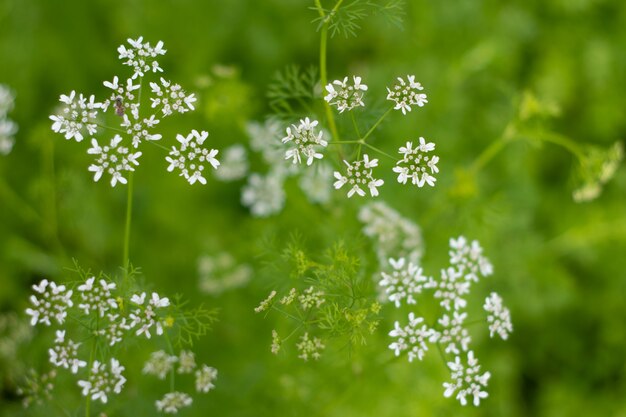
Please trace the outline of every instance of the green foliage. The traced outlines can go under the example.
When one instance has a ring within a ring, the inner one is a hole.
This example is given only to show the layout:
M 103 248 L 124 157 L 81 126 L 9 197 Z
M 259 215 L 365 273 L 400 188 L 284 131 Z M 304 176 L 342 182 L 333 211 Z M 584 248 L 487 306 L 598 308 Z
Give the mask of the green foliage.
M 301 116 L 310 112 L 313 100 L 319 95 L 316 91 L 319 81 L 318 69 L 313 66 L 303 69 L 296 65 L 289 65 L 281 71 L 277 72 L 268 87 L 267 96 L 272 113 L 281 120 L 289 120 Z
M 404 0 L 354 0 L 350 1 L 340 1 L 336 2 L 334 7 L 326 9 L 324 8 L 317 8 L 323 11 L 324 15 L 317 18 L 314 21 L 317 25 L 318 30 L 327 23 L 330 35 L 333 37 L 337 35 L 348 37 L 356 37 L 361 28 L 362 23 L 367 17 L 379 15 L 395 26 L 402 28 L 404 11 Z

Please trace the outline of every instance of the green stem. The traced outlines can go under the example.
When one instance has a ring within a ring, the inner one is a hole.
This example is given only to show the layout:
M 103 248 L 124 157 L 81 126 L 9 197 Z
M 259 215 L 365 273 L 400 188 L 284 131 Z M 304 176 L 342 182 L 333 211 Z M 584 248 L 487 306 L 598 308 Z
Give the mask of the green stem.
M 92 366 L 95 354 L 96 346 L 96 340 L 94 339 L 90 353 L 89 364 L 88 362 L 89 375 L 88 379 L 90 379 L 92 372 Z M 85 417 L 90 417 L 90 410 L 91 396 L 88 392 L 88 395 L 86 396 L 85 411 Z
M 398 159 L 381 150 L 378 148 L 371 145 L 367 143 L 363 142 L 362 145 L 371 149 L 391 159 L 395 161 L 399 160 Z
M 393 108 L 389 108 L 378 120 L 369 130 L 362 138 L 364 142 L 374 131 L 382 122 L 393 110 Z
M 123 253 L 123 257 L 124 279 L 127 279 L 130 267 L 129 262 L 129 254 L 130 234 L 132 214 L 133 196 L 133 172 L 131 171 L 128 176 L 127 193 L 127 201 L 126 212 L 125 227 L 124 236 Z
M 355 132 L 360 139 L 361 135 L 357 124 L 356 119 L 353 112 L 350 112 L 352 123 L 353 121 L 353 127 L 354 125 Z
M 498 139 L 491 143 L 488 147 L 484 149 L 471 166 L 469 170 L 475 173 L 479 171 L 489 162 L 509 143 L 514 139 L 514 129 L 512 124 L 509 124 L 505 129 L 504 133 Z
M 363 143 L 362 140 L 352 140 L 350 141 L 332 141 L 328 142 L 328 145 L 333 145 L 350 144 L 361 144 Z
M 579 145 L 567 137 L 559 134 L 550 132 L 545 132 L 547 133 L 543 133 L 538 137 L 542 140 L 562 147 L 566 149 L 576 156 L 581 161 L 585 159 L 584 153 Z

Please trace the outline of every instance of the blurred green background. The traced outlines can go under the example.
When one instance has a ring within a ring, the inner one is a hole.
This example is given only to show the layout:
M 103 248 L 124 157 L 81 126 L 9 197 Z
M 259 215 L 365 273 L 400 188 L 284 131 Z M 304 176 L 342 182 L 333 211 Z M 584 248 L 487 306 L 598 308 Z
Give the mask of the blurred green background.
M 622 167 L 597 200 L 583 205 L 572 202 L 574 158 L 559 147 L 513 142 L 480 172 L 468 192 L 458 194 L 458 171 L 469 166 L 513 118 L 525 90 L 559 107 L 562 112 L 545 127 L 579 141 L 606 147 L 626 136 L 626 3 L 620 0 L 450 1 L 408 0 L 403 30 L 375 17 L 364 21 L 357 38 L 334 37 L 329 46 L 329 78 L 356 73 L 370 86 L 369 97 L 382 97 L 395 76 L 414 73 L 427 91 L 430 104 L 406 117 L 393 116 L 376 135 L 379 146 L 392 149 L 421 135 L 437 144 L 441 172 L 436 188 L 419 190 L 397 184 L 388 166 L 380 198 L 422 227 L 426 247 L 424 267 L 433 273 L 446 262 L 448 238 L 462 234 L 481 241 L 496 273 L 476 291 L 498 290 L 511 309 L 515 330 L 509 342 L 478 340 L 476 349 L 484 368 L 492 371 L 488 399 L 476 409 L 442 397 L 446 370 L 435 354 L 424 363 L 386 362 L 392 357 L 386 332 L 400 315 L 386 305 L 378 334 L 352 358 L 337 352 L 316 363 L 302 363 L 292 354 L 274 356 L 268 351 L 275 316 L 264 320 L 252 310 L 283 277 L 263 275 L 257 255 L 266 237 L 285 242 L 298 230 L 314 255 L 338 241 L 363 242 L 356 214 L 363 200 L 346 199 L 342 190 L 328 206 L 310 205 L 294 184 L 289 184 L 285 211 L 267 219 L 254 219 L 238 201 L 243 181 L 190 187 L 184 180 L 166 172 L 159 149 L 148 149 L 135 176 L 135 205 L 130 258 L 159 293 L 177 293 L 220 310 L 218 324 L 196 347 L 198 358 L 221 372 L 214 392 L 194 398 L 194 406 L 180 415 L 240 416 L 626 416 L 626 198 L 626 171 Z M 319 41 L 309 0 L 158 1 L 0 0 L 0 81 L 16 91 L 16 109 L 9 115 L 20 127 L 13 153 L 0 159 L 0 176 L 20 199 L 4 196 L 0 204 L 0 311 L 24 311 L 30 286 L 43 277 L 63 281 L 74 257 L 86 268 L 115 273 L 121 261 L 125 189 L 91 181 L 85 148 L 51 132 L 49 119 L 60 95 L 72 90 L 103 95 L 102 81 L 122 72 L 115 49 L 129 37 L 164 41 L 168 53 L 161 62 L 167 76 L 198 95 L 198 110 L 162 124 L 164 136 L 196 128 L 210 130 L 210 147 L 248 142 L 244 123 L 262 119 L 270 111 L 264 93 L 275 72 L 290 64 L 317 65 Z M 214 297 L 198 293 L 197 259 L 201 254 L 227 252 L 256 269 L 248 286 Z M 53 415 L 48 407 L 23 410 L 12 390 L 23 365 L 45 366 L 50 333 L 38 330 L 32 342 L 21 346 L 16 359 L 0 365 L 0 416 Z M 133 388 L 116 399 L 108 416 L 155 415 L 154 402 L 167 387 L 129 370 Z M 75 398 L 76 385 L 59 381 L 59 398 Z M 136 351 L 134 359 L 144 361 L 148 353 Z M 234 73 L 220 77 L 225 65 Z

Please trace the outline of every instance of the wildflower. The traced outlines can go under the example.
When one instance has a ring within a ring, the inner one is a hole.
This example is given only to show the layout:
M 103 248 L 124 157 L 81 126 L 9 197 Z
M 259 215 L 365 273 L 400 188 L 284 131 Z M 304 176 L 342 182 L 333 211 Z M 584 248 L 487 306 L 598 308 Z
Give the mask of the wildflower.
M 161 85 L 150 81 L 150 86 L 156 98 L 151 98 L 152 103 L 150 107 L 159 109 L 164 117 L 172 115 L 174 112 L 183 113 L 195 110 L 194 104 L 196 100 L 194 93 L 189 95 L 183 90 L 181 86 L 177 84 L 173 84 L 161 77 L 160 79 Z
M 465 237 L 461 236 L 456 239 L 450 238 L 450 263 L 456 267 L 460 273 L 462 273 L 467 281 L 478 282 L 478 274 L 487 277 L 493 273 L 493 267 L 489 260 L 481 254 L 483 250 L 478 241 L 474 240 L 469 244 Z
M 272 330 L 272 336 L 271 353 L 276 354 L 279 352 L 281 347 L 282 341 L 279 336 L 276 330 Z
M 111 175 L 111 186 L 115 186 L 119 182 L 123 184 L 127 184 L 127 179 L 121 174 L 125 171 L 134 171 L 134 166 L 140 165 L 137 159 L 143 154 L 140 152 L 130 153 L 128 148 L 120 145 L 122 137 L 116 134 L 109 144 L 101 147 L 95 138 L 91 140 L 92 146 L 88 151 L 89 154 L 98 155 L 96 162 L 88 167 L 89 172 L 94 172 L 94 181 L 98 181 L 105 172 Z
M 407 142 L 405 147 L 400 147 L 399 152 L 404 156 L 396 164 L 393 171 L 399 174 L 397 179 L 399 183 L 405 184 L 410 177 L 413 185 L 421 187 L 427 184 L 431 186 L 435 186 L 436 178 L 431 175 L 439 172 L 436 164 L 439 160 L 439 156 L 428 156 L 427 153 L 435 149 L 435 143 L 426 143 L 425 139 L 420 137 L 420 145 L 414 148 L 412 142 Z
M 225 291 L 240 287 L 248 283 L 252 275 L 252 270 L 250 266 L 246 264 L 238 264 L 233 256 L 228 253 L 220 253 L 214 256 L 204 255 L 198 259 L 199 286 L 201 291 L 213 295 L 217 295 Z
M 149 42 L 143 42 L 143 36 L 135 40 L 127 38 L 127 42 L 131 45 L 128 49 L 125 44 L 118 47 L 119 59 L 122 60 L 124 65 L 132 66 L 134 72 L 132 78 L 143 77 L 145 73 L 152 71 L 154 73 L 163 71 L 156 60 L 159 55 L 163 55 L 167 52 L 163 48 L 163 42 L 159 40 L 156 46 L 152 47 Z
M 323 131 L 315 132 L 315 128 L 318 124 L 317 120 L 311 121 L 308 117 L 300 121 L 300 123 L 297 127 L 295 124 L 286 128 L 287 136 L 281 139 L 283 143 L 292 142 L 295 147 L 288 149 L 285 154 L 285 159 L 291 159 L 294 164 L 302 162 L 302 156 L 306 157 L 306 163 L 310 166 L 314 160 L 323 158 L 323 154 L 317 152 L 315 147 L 326 147 L 329 143 L 322 139 Z
M 401 110 L 404 115 L 412 110 L 411 106 L 416 105 L 422 107 L 428 102 L 426 94 L 420 93 L 418 92 L 424 89 L 419 82 L 415 82 L 415 76 L 409 74 L 406 81 L 400 77 L 397 78 L 399 84 L 395 84 L 392 88 L 387 88 L 388 94 L 386 99 L 395 102 L 394 110 Z
M 193 352 L 189 351 L 182 350 L 179 355 L 178 362 L 179 363 L 177 372 L 180 374 L 185 374 L 190 373 L 196 368 L 195 356 Z
M 324 296 L 324 292 L 316 289 L 312 286 L 302 293 L 298 298 L 299 301 L 303 310 L 308 310 L 314 306 L 318 309 L 325 301 Z
M 199 132 L 193 129 L 187 137 L 179 134 L 176 138 L 181 145 L 179 149 L 173 146 L 169 156 L 165 158 L 170 164 L 167 170 L 171 173 L 176 167 L 181 171 L 180 175 L 186 178 L 191 185 L 197 181 L 202 184 L 206 184 L 206 179 L 201 175 L 205 168 L 205 163 L 208 163 L 215 169 L 221 164 L 215 157 L 219 151 L 213 149 L 209 150 L 201 147 L 208 136 L 208 132 L 205 131 Z
M 117 287 L 115 283 L 108 283 L 102 279 L 98 280 L 100 285 L 94 285 L 95 277 L 90 277 L 85 283 L 78 286 L 78 290 L 80 293 L 82 303 L 78 305 L 79 309 L 83 310 L 84 314 L 88 315 L 93 310 L 98 310 L 100 317 L 104 317 L 104 315 L 110 308 L 117 309 L 117 304 L 115 300 L 111 295 L 111 290 L 113 290 Z
M 426 288 L 435 289 L 434 298 L 441 300 L 439 304 L 449 312 L 451 309 L 458 310 L 466 307 L 467 302 L 463 296 L 469 294 L 470 284 L 468 281 L 460 279 L 463 277 L 462 273 L 454 268 L 441 269 L 441 277 L 439 281 L 430 278 L 428 282 L 424 285 Z
M 13 93 L 7 86 L 0 84 L 0 155 L 6 155 L 10 153 L 13 147 L 14 141 L 13 135 L 17 133 L 18 128 L 16 124 L 6 116 L 13 109 L 14 97 Z
M 368 89 L 367 85 L 361 83 L 361 77 L 353 76 L 353 85 L 348 85 L 348 77 L 346 77 L 342 80 L 336 80 L 328 84 L 325 88 L 328 94 L 323 99 L 331 105 L 335 105 L 341 114 L 346 110 L 351 110 L 359 106 L 364 106 L 363 98 L 364 92 Z
M 184 407 L 189 407 L 192 403 L 192 398 L 188 394 L 181 392 L 171 392 L 166 394 L 161 400 L 157 400 L 155 404 L 158 411 L 160 411 L 171 414 L 174 414 Z
M 145 364 L 142 373 L 157 376 L 162 381 L 173 368 L 174 363 L 175 363 L 180 359 L 177 357 L 168 355 L 164 350 L 160 350 L 151 353 L 149 360 Z
M 140 84 L 133 84 L 133 79 L 127 79 L 126 84 L 120 83 L 118 77 L 114 76 L 112 82 L 104 81 L 103 84 L 107 88 L 112 90 L 111 96 L 102 103 L 101 108 L 105 113 L 113 102 L 119 107 L 120 106 L 125 110 L 126 106 L 129 105 L 134 110 L 138 110 L 139 103 L 135 103 L 136 98 L 137 98 L 134 92 L 140 88 Z M 126 113 L 119 114 L 119 108 L 115 110 L 118 116 L 122 116 Z
M 416 300 L 412 295 L 421 293 L 424 286 L 428 279 L 422 273 L 422 269 L 409 261 L 407 265 L 405 258 L 401 258 L 397 260 L 390 258 L 389 263 L 393 269 L 392 273 L 381 272 L 382 278 L 379 282 L 380 287 L 385 287 L 385 291 L 388 296 L 389 301 L 393 301 L 396 307 L 400 307 L 401 300 L 405 299 L 408 304 L 416 304 Z
M 491 374 L 487 372 L 480 374 L 480 366 L 474 356 L 473 351 L 467 352 L 467 362 L 462 361 L 460 356 L 456 356 L 454 362 L 448 362 L 448 366 L 451 372 L 451 382 L 447 382 L 442 385 L 445 387 L 444 397 L 451 397 L 456 391 L 456 398 L 463 406 L 467 405 L 467 396 L 473 396 L 473 405 L 477 406 L 480 404 L 480 400 L 485 398 L 489 395 L 484 389 L 487 385 Z
M 257 217 L 267 217 L 280 211 L 284 207 L 285 201 L 285 192 L 283 188 L 283 182 L 284 180 L 282 176 L 271 173 L 265 176 L 255 173 L 248 177 L 248 182 L 242 190 L 241 201 L 243 205 L 249 207 L 252 214 Z
M 257 313 L 264 311 L 270 308 L 274 298 L 277 294 L 275 290 L 273 290 L 268 296 L 265 300 L 261 301 L 261 303 L 253 310 Z
M 486 312 L 490 313 L 487 318 L 489 325 L 490 337 L 493 338 L 496 333 L 504 340 L 508 339 L 508 335 L 513 331 L 509 309 L 504 306 L 502 298 L 496 293 L 492 292 L 486 299 L 483 307 Z
M 71 339 L 65 340 L 65 330 L 56 330 L 55 346 L 48 350 L 51 363 L 56 366 L 65 368 L 66 369 L 70 369 L 73 374 L 77 373 L 79 368 L 84 367 L 88 364 L 78 358 L 78 350 L 80 343 L 73 342 Z
M 415 358 L 422 360 L 428 348 L 427 343 L 432 343 L 436 342 L 437 336 L 437 332 L 426 325 L 423 317 L 416 317 L 412 311 L 408 317 L 409 321 L 408 325 L 401 327 L 397 320 L 394 324 L 394 329 L 389 332 L 390 336 L 398 339 L 389 345 L 389 348 L 394 351 L 395 356 L 399 356 L 401 352 L 408 350 L 408 359 L 411 363 Z
M 307 197 L 312 203 L 326 203 L 331 200 L 332 192 L 333 171 L 330 165 L 322 162 L 318 164 L 312 169 L 305 170 L 300 179 L 299 184 L 300 187 Z
M 99 400 L 103 403 L 107 403 L 111 391 L 119 395 L 127 379 L 122 374 L 125 368 L 121 365 L 117 359 L 111 357 L 110 366 L 95 359 L 93 363 L 87 380 L 79 380 L 78 384 L 82 389 L 82 396 L 91 396 L 91 400 Z
M 375 179 L 372 174 L 372 168 L 378 166 L 378 160 L 376 159 L 370 160 L 368 155 L 364 154 L 362 160 L 356 161 L 351 164 L 344 160 L 347 167 L 347 172 L 345 177 L 335 170 L 334 175 L 337 180 L 334 184 L 334 186 L 337 190 L 347 184 L 351 187 L 348 192 L 347 196 L 350 198 L 355 193 L 361 196 L 365 196 L 365 192 L 362 187 L 367 186 L 372 197 L 378 196 L 379 193 L 377 188 L 383 185 L 384 181 L 380 179 Z
M 213 368 L 206 365 L 202 365 L 200 369 L 195 372 L 195 376 L 196 380 L 195 382 L 196 390 L 199 392 L 207 393 L 216 386 L 212 383 L 216 380 L 218 373 L 217 369 Z
M 469 345 L 471 342 L 471 338 L 467 329 L 463 325 L 467 317 L 467 313 L 465 312 L 461 313 L 455 310 L 450 317 L 447 313 L 437 320 L 442 329 L 438 336 L 438 343 L 445 346 L 445 353 L 452 353 L 456 355 L 459 355 L 461 351 L 466 352 L 469 350 Z
M 169 299 L 165 297 L 161 298 L 157 293 L 153 292 L 151 298 L 145 307 L 144 306 L 146 296 L 146 292 L 140 294 L 136 294 L 131 297 L 131 302 L 139 307 L 134 310 L 129 316 L 131 320 L 130 327 L 131 328 L 139 327 L 136 331 L 136 335 L 144 334 L 147 338 L 151 338 L 150 330 L 154 325 L 156 328 L 156 335 L 163 335 L 163 326 L 162 322 L 158 320 L 157 316 L 156 309 L 164 308 L 170 305 Z
M 291 289 L 287 295 L 281 298 L 280 303 L 284 305 L 290 305 L 295 299 L 297 295 L 297 291 L 295 288 L 291 288 Z
M 109 323 L 106 327 L 99 329 L 96 333 L 101 336 L 104 336 L 107 341 L 109 342 L 109 346 L 113 346 L 118 343 L 122 341 L 124 333 L 132 327 L 127 323 L 127 318 L 122 316 L 120 320 L 120 314 L 112 314 L 108 313 L 107 316 Z
M 30 323 L 33 327 L 40 322 L 48 326 L 52 325 L 50 319 L 53 318 L 62 325 L 67 315 L 66 308 L 74 306 L 71 298 L 73 290 L 66 290 L 64 285 L 57 286 L 55 282 L 44 279 L 39 284 L 32 287 L 40 296 L 40 298 L 32 294 L 30 300 L 33 307 L 26 309 L 26 313 L 32 317 Z
M 90 135 L 94 135 L 97 131 L 97 127 L 96 118 L 98 114 L 98 109 L 102 108 L 102 103 L 96 102 L 93 95 L 89 97 L 89 102 L 81 93 L 77 98 L 75 90 L 68 95 L 60 95 L 60 102 L 65 103 L 60 115 L 52 115 L 48 117 L 53 121 L 52 130 L 55 132 L 64 134 L 66 139 L 74 139 L 78 142 L 82 141 L 84 132 Z
M 318 360 L 321 356 L 321 352 L 325 347 L 320 338 L 314 337 L 312 340 L 309 336 L 308 332 L 305 332 L 300 339 L 300 342 L 296 346 L 299 352 L 298 357 L 306 361 L 311 358 Z
M 623 146 L 621 142 L 617 142 L 607 149 L 603 149 L 592 147 L 585 149 L 579 170 L 578 175 L 582 181 L 582 185 L 573 192 L 573 198 L 575 202 L 585 202 L 590 201 L 596 198 L 601 194 L 603 185 L 612 179 L 623 159 L 624 155 Z
M 138 106 L 130 106 L 130 112 L 131 116 L 130 118 L 127 113 L 122 114 L 123 121 L 119 126 L 125 130 L 127 135 L 131 138 L 131 142 L 134 148 L 137 148 L 144 141 L 157 141 L 162 139 L 162 134 L 151 134 L 148 129 L 151 129 L 161 121 L 156 119 L 154 115 L 150 116 L 150 118 L 141 118 L 139 112 Z
M 220 163 L 220 169 L 215 171 L 215 175 L 219 180 L 226 181 L 233 181 L 241 179 L 245 177 L 248 171 L 249 166 L 245 147 L 238 144 L 228 147 L 223 151 Z

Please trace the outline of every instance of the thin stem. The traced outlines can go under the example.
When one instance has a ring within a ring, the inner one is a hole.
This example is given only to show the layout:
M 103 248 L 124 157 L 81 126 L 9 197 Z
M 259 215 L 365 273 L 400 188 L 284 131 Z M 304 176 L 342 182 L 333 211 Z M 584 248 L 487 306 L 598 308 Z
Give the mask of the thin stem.
M 353 127 L 354 125 L 355 132 L 360 139 L 361 135 L 357 124 L 356 119 L 353 112 L 350 112 L 352 123 L 353 121 Z
M 95 125 L 104 129 L 108 129 L 114 131 L 125 134 L 127 133 L 125 130 L 101 124 L 97 123 L 94 123 Z
M 328 145 L 333 145 L 350 144 L 361 144 L 363 143 L 362 140 L 352 140 L 350 141 L 332 141 L 328 142 Z
M 95 354 L 96 346 L 96 339 L 94 339 L 90 353 L 89 364 L 88 363 L 89 374 L 89 378 L 87 379 L 90 379 L 92 372 L 92 366 Z M 86 396 L 85 405 L 85 417 L 90 417 L 90 407 L 91 397 L 90 393 Z
M 129 254 L 130 234 L 132 214 L 133 192 L 133 172 L 131 171 L 128 176 L 127 193 L 126 220 L 125 218 L 124 244 L 123 245 L 123 257 L 124 279 L 126 280 L 128 276 L 130 266 L 129 263 Z
M 149 141 L 145 141 L 147 142 L 166 151 L 168 152 L 172 151 L 165 146 L 155 141 L 151 140 Z
M 559 134 L 550 132 L 545 132 L 547 133 L 543 133 L 538 137 L 542 140 L 562 147 L 566 149 L 576 156 L 581 161 L 585 159 L 584 153 L 579 145 L 573 141 L 569 138 Z
M 510 142 L 514 139 L 514 128 L 512 124 L 508 124 L 501 137 L 492 142 L 488 147 L 484 149 L 471 166 L 469 170 L 475 173 L 479 171 L 499 153 Z
M 395 161 L 399 160 L 398 159 L 379 149 L 367 143 L 363 142 L 362 145 L 371 149 Z
M 362 138 L 364 142 L 374 131 L 391 112 L 394 108 L 389 108 L 377 121 L 368 131 Z

